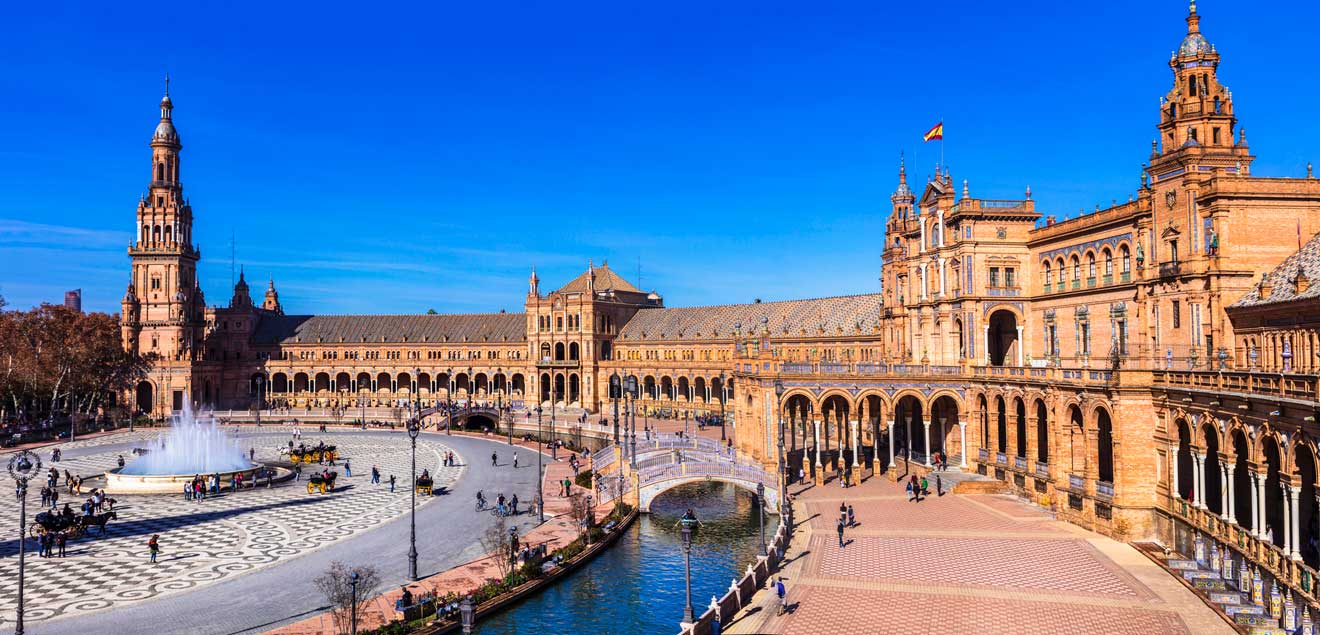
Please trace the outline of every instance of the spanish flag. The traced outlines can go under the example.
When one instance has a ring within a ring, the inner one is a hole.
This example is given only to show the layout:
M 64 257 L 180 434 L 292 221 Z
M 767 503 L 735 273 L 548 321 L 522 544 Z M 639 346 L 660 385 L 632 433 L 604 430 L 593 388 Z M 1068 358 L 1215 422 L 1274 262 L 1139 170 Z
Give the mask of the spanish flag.
M 932 140 L 943 140 L 943 123 L 941 122 L 932 127 L 928 132 L 926 132 L 923 137 L 923 142 L 928 142 Z

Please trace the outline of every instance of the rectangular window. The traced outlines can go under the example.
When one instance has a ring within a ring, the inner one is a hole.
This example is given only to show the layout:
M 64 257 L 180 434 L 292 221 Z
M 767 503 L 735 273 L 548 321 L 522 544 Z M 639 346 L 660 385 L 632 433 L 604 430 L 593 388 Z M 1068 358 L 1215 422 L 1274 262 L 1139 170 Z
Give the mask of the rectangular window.
M 1015 268 L 1009 267 L 1005 269 L 1005 286 L 1011 288 L 1016 287 L 1015 272 Z
M 1173 300 L 1171 305 L 1172 319 L 1172 328 L 1177 329 L 1181 327 L 1181 320 L 1180 301 L 1176 300 Z
M 1215 146 L 1220 144 L 1220 128 L 1216 127 L 1212 129 L 1212 142 Z
M 1000 271 L 998 267 L 991 267 L 989 270 L 989 287 L 994 288 L 999 287 L 999 271 Z

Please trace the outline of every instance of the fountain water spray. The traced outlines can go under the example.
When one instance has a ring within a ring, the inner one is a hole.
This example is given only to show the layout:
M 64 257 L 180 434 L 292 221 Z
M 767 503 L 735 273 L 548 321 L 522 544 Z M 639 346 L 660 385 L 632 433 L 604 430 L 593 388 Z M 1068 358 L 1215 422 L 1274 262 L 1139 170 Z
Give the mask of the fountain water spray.
M 148 453 L 126 465 L 119 473 L 126 475 L 186 475 L 219 473 L 239 471 L 254 467 L 236 441 L 217 425 L 209 412 L 194 414 L 190 405 L 185 400 L 183 412 L 173 416 L 171 426 L 147 447 Z

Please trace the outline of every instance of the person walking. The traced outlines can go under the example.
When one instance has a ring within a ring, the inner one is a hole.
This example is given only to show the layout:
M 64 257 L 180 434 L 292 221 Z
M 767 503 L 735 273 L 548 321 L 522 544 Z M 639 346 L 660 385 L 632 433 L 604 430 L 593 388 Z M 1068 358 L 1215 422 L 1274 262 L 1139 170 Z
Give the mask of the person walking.
M 910 481 L 906 483 L 905 487 L 909 503 L 914 500 L 913 495 L 914 494 L 913 489 L 912 483 Z
M 66 551 L 67 535 L 61 531 L 56 538 L 58 549 L 58 557 L 62 558 L 66 557 Z
M 786 588 L 784 584 L 782 576 L 779 576 L 775 584 L 775 591 L 779 601 L 779 614 L 781 615 L 787 612 L 787 607 Z
M 847 505 L 847 523 L 848 527 L 854 527 L 856 524 L 855 520 L 854 509 L 852 505 Z
M 513 458 L 513 462 L 512 464 L 514 469 L 517 469 L 519 466 L 519 460 L 518 455 L 515 451 Z
M 371 484 L 380 484 L 380 473 L 377 466 L 373 465 L 371 469 Z
M 344 463 L 345 475 L 347 477 L 351 477 L 351 459 L 346 459 Z
M 924 496 L 928 496 L 928 482 L 927 477 L 923 476 L 921 479 L 920 484 L 921 494 Z
M 396 478 L 392 473 L 389 477 L 390 492 L 393 493 L 395 492 Z
M 150 557 L 149 561 L 154 564 L 157 563 L 157 559 L 160 548 L 159 545 L 159 534 L 154 534 L 149 540 L 147 544 L 150 553 Z
M 845 546 L 844 538 L 844 534 L 845 526 L 844 521 L 841 517 L 837 522 L 836 528 L 839 542 L 839 547 L 842 548 Z
M 937 494 L 939 497 L 943 497 L 942 484 L 942 480 L 940 474 L 935 474 L 935 482 L 937 490 Z
M 846 503 L 841 502 L 839 508 L 839 518 L 841 522 L 846 522 L 847 518 L 848 509 Z
M 920 482 L 917 476 L 915 474 L 911 476 L 910 481 L 911 488 L 913 492 L 915 501 L 920 502 L 922 494 L 922 490 Z
M 498 465 L 497 462 L 497 453 L 493 452 L 491 456 L 492 462 L 492 467 L 496 467 Z

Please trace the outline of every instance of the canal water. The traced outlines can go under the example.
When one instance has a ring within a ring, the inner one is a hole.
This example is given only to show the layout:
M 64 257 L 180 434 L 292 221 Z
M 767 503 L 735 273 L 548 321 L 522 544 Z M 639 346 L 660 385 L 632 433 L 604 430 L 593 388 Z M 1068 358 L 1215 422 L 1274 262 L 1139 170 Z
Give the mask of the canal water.
M 623 634 L 676 635 L 684 606 L 684 568 L 680 529 L 676 526 L 685 509 L 692 508 L 703 525 L 694 533 L 691 557 L 694 614 L 701 615 L 713 597 L 727 592 L 731 581 L 741 576 L 760 550 L 759 528 L 753 495 L 724 483 L 708 482 L 679 486 L 653 501 L 651 514 L 642 514 L 619 541 L 587 565 L 520 604 L 477 624 L 475 632 L 484 635 L 509 634 L 546 635 L 566 634 L 591 635 Z M 772 537 L 779 517 L 766 514 L 766 539 Z

